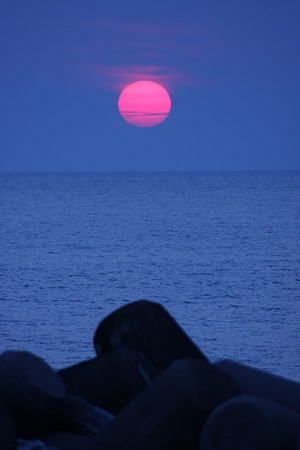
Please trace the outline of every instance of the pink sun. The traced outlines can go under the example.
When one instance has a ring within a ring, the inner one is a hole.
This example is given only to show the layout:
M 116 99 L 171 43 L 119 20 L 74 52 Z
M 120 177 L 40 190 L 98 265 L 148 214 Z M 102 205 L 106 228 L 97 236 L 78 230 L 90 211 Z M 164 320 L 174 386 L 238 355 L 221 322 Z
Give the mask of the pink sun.
M 139 81 L 134 83 L 133 83 L 124 88 L 120 95 L 118 103 L 118 107 L 121 115 L 125 121 L 132 125 L 140 127 L 149 127 L 157 125 L 164 121 L 170 113 L 171 105 L 171 99 L 166 89 L 159 84 L 151 81 Z

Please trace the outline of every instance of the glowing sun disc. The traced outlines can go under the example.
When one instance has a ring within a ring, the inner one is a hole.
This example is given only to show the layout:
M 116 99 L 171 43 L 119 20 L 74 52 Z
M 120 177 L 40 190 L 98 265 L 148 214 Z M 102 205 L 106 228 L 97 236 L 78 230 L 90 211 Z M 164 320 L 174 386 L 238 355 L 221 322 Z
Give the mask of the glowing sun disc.
M 139 81 L 131 84 L 124 88 L 120 95 L 118 103 L 119 112 L 125 121 L 132 125 L 140 127 L 149 127 L 157 125 L 164 121 L 170 113 L 171 107 L 171 99 L 166 89 L 159 84 L 151 81 Z

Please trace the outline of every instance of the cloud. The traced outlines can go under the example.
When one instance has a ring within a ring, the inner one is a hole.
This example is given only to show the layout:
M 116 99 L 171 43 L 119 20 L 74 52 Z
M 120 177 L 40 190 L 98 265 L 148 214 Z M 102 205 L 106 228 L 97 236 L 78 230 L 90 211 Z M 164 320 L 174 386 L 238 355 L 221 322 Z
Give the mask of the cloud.
M 120 91 L 127 85 L 134 82 L 142 80 L 147 80 L 156 82 L 160 84 L 170 91 L 179 86 L 204 83 L 199 77 L 188 75 L 174 68 L 151 65 L 153 66 L 131 65 L 124 66 L 118 65 L 105 66 L 94 64 L 89 64 L 82 67 L 82 71 L 89 79 L 91 84 L 96 87 L 104 87 Z
M 85 50 L 89 53 L 96 52 L 99 56 L 110 52 L 121 58 L 124 51 L 127 57 L 131 54 L 146 58 L 155 58 L 165 60 L 175 57 L 182 59 L 201 57 L 217 56 L 228 50 L 227 46 L 217 38 L 217 33 L 213 33 L 207 26 L 191 27 L 163 25 L 157 25 L 146 23 L 138 23 L 126 21 L 111 20 L 109 21 L 96 21 L 89 24 L 90 29 L 94 27 L 100 38 L 90 43 L 85 46 Z
M 102 87 L 120 90 L 130 83 L 143 79 L 158 82 L 169 90 L 185 85 L 208 84 L 201 74 L 201 65 L 205 58 L 215 58 L 227 51 L 226 45 L 218 43 L 208 27 L 191 27 L 163 25 L 125 21 L 113 20 L 109 21 L 95 21 L 88 24 L 94 37 L 92 41 L 86 41 L 77 49 L 82 59 L 80 70 L 91 86 Z
M 201 37 L 207 37 L 211 35 L 210 27 L 204 25 L 196 27 L 179 25 L 168 25 L 170 24 L 159 25 L 151 23 L 119 20 L 100 20 L 88 23 L 89 27 L 93 27 L 103 29 L 109 32 L 113 32 L 114 35 L 123 36 L 141 36 L 155 38 L 163 38 L 161 37 L 184 39 L 189 38 L 193 39 Z

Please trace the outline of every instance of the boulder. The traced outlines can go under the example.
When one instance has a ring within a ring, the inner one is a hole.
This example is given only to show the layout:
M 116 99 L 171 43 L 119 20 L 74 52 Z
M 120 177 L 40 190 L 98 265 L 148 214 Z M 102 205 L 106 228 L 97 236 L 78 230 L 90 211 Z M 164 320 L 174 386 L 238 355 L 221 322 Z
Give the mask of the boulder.
M 15 425 L 11 416 L 6 408 L 0 403 L 0 450 L 12 450 L 16 449 L 17 441 L 17 435 Z
M 91 403 L 115 414 L 119 412 L 156 377 L 157 371 L 151 363 L 142 353 L 131 349 L 121 348 L 105 355 L 100 358 L 95 358 L 69 367 L 58 372 L 68 392 L 81 397 Z
M 31 353 L 18 351 L 7 351 L 0 355 L 0 402 L 3 403 L 13 418 L 17 431 L 18 437 L 29 438 L 38 436 L 42 433 L 53 430 L 58 426 L 60 418 L 59 414 L 62 399 L 65 397 L 65 388 L 59 376 L 41 359 Z
M 50 447 L 59 450 L 102 450 L 97 444 L 97 440 L 93 437 L 88 437 L 77 434 L 72 432 L 62 431 L 58 431 L 60 432 L 55 432 L 47 434 L 41 437 L 41 441 Z
M 153 364 L 159 372 L 165 369 L 173 362 L 179 359 L 192 358 L 198 358 L 204 361 L 208 362 L 207 358 L 161 304 L 145 300 L 140 300 L 124 306 L 115 311 L 108 316 L 99 324 L 94 337 L 94 344 L 97 355 L 101 356 L 122 347 L 134 349 L 141 351 Z
M 255 396 L 242 395 L 233 399 L 228 400 L 222 404 L 211 414 L 204 427 L 201 436 L 199 450 L 290 450 L 296 450 L 298 429 L 300 429 L 300 418 L 299 414 L 272 401 Z
M 228 399 L 241 394 L 235 382 L 221 370 L 213 365 L 203 361 L 199 358 L 179 360 L 172 364 L 163 372 L 126 407 L 117 415 L 115 419 L 85 450 L 93 450 L 97 448 L 103 450 L 164 450 L 168 449 L 177 450 L 194 450 L 198 448 L 198 442 L 201 429 L 208 417 L 216 407 Z
M 245 394 L 250 394 L 259 396 L 271 400 L 297 412 L 300 413 L 300 383 L 251 367 L 247 365 L 227 360 L 223 360 L 216 363 L 216 366 L 220 368 L 228 374 L 231 378 L 235 380 Z
M 108 412 L 98 407 L 87 402 L 83 399 L 79 397 L 71 395 L 68 395 L 63 402 L 61 414 L 62 414 L 62 429 L 85 436 L 91 436 L 100 434 L 114 418 L 114 416 Z

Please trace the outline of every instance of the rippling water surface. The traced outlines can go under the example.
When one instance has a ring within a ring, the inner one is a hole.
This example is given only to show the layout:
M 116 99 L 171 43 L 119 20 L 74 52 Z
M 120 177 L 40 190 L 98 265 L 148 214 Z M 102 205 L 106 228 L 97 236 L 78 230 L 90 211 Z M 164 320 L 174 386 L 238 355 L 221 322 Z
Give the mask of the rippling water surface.
M 144 298 L 162 302 L 210 359 L 232 358 L 300 381 L 300 172 L 257 172 L 205 173 L 64 174 L 0 174 L 0 240 L 0 352 L 9 349 L 27 349 L 44 358 L 55 368 L 63 367 L 94 355 L 92 338 L 99 321 L 116 308 L 133 300 Z

